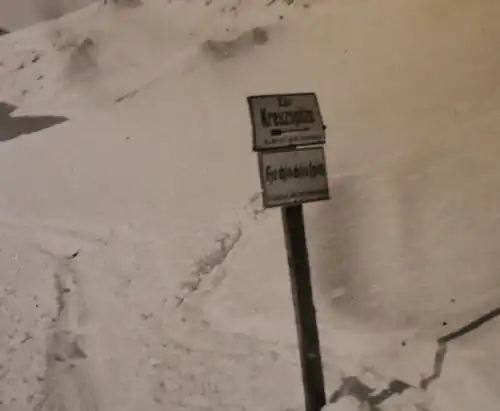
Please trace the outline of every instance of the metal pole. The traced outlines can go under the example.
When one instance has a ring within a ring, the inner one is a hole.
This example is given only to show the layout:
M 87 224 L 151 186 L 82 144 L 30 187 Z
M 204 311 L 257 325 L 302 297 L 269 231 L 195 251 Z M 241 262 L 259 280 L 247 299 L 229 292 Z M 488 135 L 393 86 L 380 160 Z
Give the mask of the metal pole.
M 316 321 L 316 313 L 313 301 L 310 270 L 304 224 L 302 204 L 285 207 L 282 207 L 282 215 L 293 299 L 299 346 L 306 411 L 320 411 L 326 402 L 323 373 L 318 331 Z

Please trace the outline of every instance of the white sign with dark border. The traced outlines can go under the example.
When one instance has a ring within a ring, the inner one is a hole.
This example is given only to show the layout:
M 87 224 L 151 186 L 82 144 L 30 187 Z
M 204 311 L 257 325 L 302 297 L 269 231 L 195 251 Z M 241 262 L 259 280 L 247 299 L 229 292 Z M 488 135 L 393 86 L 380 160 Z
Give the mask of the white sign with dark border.
M 254 151 L 300 146 L 325 144 L 325 129 L 319 107 L 316 93 L 298 93 L 296 94 L 266 95 L 249 96 L 247 99 L 249 106 L 253 131 L 253 147 Z
M 308 202 L 326 200 L 330 199 L 325 157 L 323 147 L 312 147 L 314 148 L 293 149 L 281 151 L 258 152 L 260 176 L 263 193 L 263 203 L 265 208 L 294 205 Z

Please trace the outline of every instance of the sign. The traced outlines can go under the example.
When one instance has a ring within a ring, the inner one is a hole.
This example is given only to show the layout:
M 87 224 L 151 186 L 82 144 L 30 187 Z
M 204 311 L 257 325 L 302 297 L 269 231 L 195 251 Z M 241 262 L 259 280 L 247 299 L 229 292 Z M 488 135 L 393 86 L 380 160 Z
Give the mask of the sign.
M 258 152 L 261 183 L 263 191 L 263 203 L 265 208 L 281 206 L 288 206 L 302 203 L 329 199 L 329 192 L 325 158 L 323 147 L 313 147 L 315 148 L 292 149 L 285 151 Z
M 315 93 L 301 93 L 297 94 L 247 96 L 253 131 L 253 151 L 261 151 L 271 149 L 320 144 L 325 144 L 325 129 L 321 115 L 317 98 Z
M 257 151 L 264 208 L 281 206 L 283 225 L 296 323 L 305 401 L 305 411 L 321 411 L 326 403 L 326 399 L 318 330 L 316 322 L 316 312 L 313 299 L 302 203 L 330 199 L 324 149 L 321 145 L 325 143 L 325 130 L 315 92 L 298 94 L 247 96 L 250 111 L 253 133 L 253 151 Z

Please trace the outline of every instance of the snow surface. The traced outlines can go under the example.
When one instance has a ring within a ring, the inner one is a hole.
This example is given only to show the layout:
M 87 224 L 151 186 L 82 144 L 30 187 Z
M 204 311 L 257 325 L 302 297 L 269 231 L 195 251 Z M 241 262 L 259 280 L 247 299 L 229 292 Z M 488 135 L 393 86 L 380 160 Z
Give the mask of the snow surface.
M 499 62 L 498 52 L 500 3 L 493 0 L 381 0 L 374 2 L 343 0 L 276 1 L 260 0 L 165 1 L 149 0 L 137 8 L 105 7 L 97 3 L 73 14 L 0 37 L 0 101 L 19 108 L 1 117 L 0 129 L 0 411 L 302 410 L 303 400 L 294 323 L 279 210 L 262 210 L 256 156 L 251 150 L 251 129 L 245 97 L 249 94 L 316 91 L 328 131 L 326 148 L 332 200 L 305 206 L 307 228 L 328 395 L 335 401 L 326 410 L 414 411 L 496 410 L 500 383 L 498 343 L 500 318 L 454 339 L 449 334 L 499 306 L 500 175 Z M 28 134 L 19 116 L 38 117 L 59 116 L 58 124 Z M 253 28 L 264 27 L 268 38 L 256 38 Z
M 59 17 L 95 2 L 97 0 L 2 0 L 0 3 L 0 26 L 11 31 L 27 27 L 38 22 L 50 20 Z

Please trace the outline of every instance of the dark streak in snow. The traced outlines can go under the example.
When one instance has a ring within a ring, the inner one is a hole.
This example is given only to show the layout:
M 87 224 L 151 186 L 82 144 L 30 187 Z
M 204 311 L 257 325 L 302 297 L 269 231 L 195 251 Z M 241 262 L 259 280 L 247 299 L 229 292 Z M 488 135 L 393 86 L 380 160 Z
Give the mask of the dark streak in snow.
M 438 343 L 445 344 L 453 340 L 461 337 L 475 330 L 481 326 L 492 320 L 498 316 L 500 316 L 500 306 L 499 308 L 494 309 L 457 330 L 449 333 L 442 337 L 438 338 Z
M 438 339 L 438 348 L 435 355 L 434 364 L 434 370 L 432 375 L 422 380 L 419 386 L 423 389 L 427 389 L 432 382 L 440 378 L 442 372 L 447 349 L 447 343 L 459 338 L 475 330 L 500 315 L 500 307 L 495 309 L 470 322 L 464 326 L 443 336 Z
M 346 396 L 352 396 L 362 404 L 367 404 L 369 411 L 382 411 L 379 407 L 381 404 L 395 394 L 400 394 L 412 386 L 401 380 L 392 380 L 387 388 L 383 390 L 377 395 L 373 395 L 374 389 L 364 383 L 356 376 L 352 376 L 342 379 L 342 384 L 330 397 L 329 402 L 334 403 Z M 435 381 L 441 377 L 447 350 L 447 343 L 459 338 L 477 329 L 500 315 L 500 307 L 499 307 L 474 320 L 462 327 L 437 339 L 438 347 L 435 354 L 433 372 L 430 376 L 422 379 L 419 385 L 420 389 L 427 390 L 431 383 Z M 425 408 L 419 408 L 423 411 L 427 411 Z M 445 321 L 442 325 L 446 325 Z
M 334 403 L 346 396 L 352 396 L 362 404 L 368 406 L 369 411 L 381 411 L 380 405 L 395 394 L 401 394 L 412 386 L 401 380 L 396 379 L 391 381 L 386 389 L 375 395 L 373 395 L 375 389 L 370 387 L 361 381 L 358 377 L 352 376 L 342 379 L 341 387 L 332 394 L 329 400 L 330 403 Z
M 447 350 L 446 344 L 440 343 L 435 354 L 434 363 L 434 369 L 433 374 L 428 377 L 423 379 L 420 383 L 420 387 L 425 390 L 427 390 L 430 384 L 441 376 L 444 362 Z

